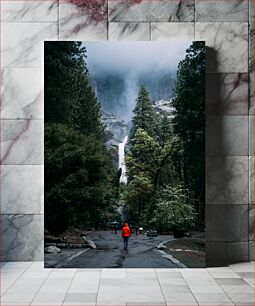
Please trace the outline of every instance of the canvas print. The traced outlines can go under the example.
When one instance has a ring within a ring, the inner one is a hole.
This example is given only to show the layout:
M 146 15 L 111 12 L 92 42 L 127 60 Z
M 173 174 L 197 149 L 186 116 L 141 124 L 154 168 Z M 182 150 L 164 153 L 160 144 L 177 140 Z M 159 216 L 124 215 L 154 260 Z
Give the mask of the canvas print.
M 205 60 L 205 45 L 203 41 L 193 41 L 180 40 L 168 42 L 93 42 L 67 41 L 63 42 L 49 41 L 44 43 L 44 92 L 45 126 L 44 130 L 45 156 L 45 267 L 62 268 L 168 268 L 205 267 Z

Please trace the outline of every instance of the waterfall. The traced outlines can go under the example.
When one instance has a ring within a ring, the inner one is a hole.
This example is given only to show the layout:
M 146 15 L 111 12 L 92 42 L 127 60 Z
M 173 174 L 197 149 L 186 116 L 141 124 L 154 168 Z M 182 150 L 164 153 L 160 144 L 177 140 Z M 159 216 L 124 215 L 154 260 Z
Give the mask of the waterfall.
M 128 138 L 128 136 L 125 136 L 122 143 L 119 143 L 119 168 L 123 169 L 122 170 L 122 173 L 120 178 L 120 182 L 125 183 L 127 183 L 126 169 L 125 160 L 125 146 L 127 142 Z

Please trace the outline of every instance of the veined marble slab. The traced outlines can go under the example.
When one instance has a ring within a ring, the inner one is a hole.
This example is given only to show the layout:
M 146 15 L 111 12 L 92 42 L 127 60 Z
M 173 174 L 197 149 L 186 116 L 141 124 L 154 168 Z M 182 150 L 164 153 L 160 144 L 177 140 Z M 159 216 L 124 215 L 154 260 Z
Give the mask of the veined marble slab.
M 206 115 L 210 116 L 211 115 L 248 115 L 248 73 L 227 73 L 229 74 L 221 73 L 206 73 Z
M 224 204 L 230 204 L 234 205 L 239 204 L 248 204 L 249 184 L 249 179 L 248 175 L 249 171 L 248 156 L 233 156 L 229 157 L 206 157 L 206 200 L 207 208 L 211 204 L 221 205 Z
M 207 21 L 205 22 L 214 21 L 224 21 L 239 22 L 237 21 L 247 22 L 249 14 L 248 10 L 249 8 L 249 4 L 247 0 L 239 0 L 223 1 L 213 0 L 207 1 L 209 0 L 196 0 L 196 21 Z
M 150 27 L 149 23 L 139 23 L 119 22 L 110 22 L 109 25 L 109 40 L 113 40 L 117 41 L 119 40 L 146 41 L 150 40 Z
M 43 166 L 39 165 L 1 165 L 2 186 L 1 199 L 1 214 L 43 214 Z
M 156 41 L 161 41 L 167 40 L 165 41 L 174 40 L 179 40 L 194 41 L 195 35 L 194 36 L 195 32 L 194 24 L 192 23 L 186 23 L 182 22 L 178 23 L 173 23 L 162 22 L 158 23 L 152 23 L 151 26 L 151 40 Z
M 1 10 L 2 22 L 22 21 L 23 22 L 58 22 L 58 0 L 37 1 L 15 0 L 1 0 Z
M 195 25 L 195 40 L 206 40 L 206 46 L 210 48 L 207 52 L 207 72 L 214 73 L 218 72 L 227 73 L 233 72 L 238 73 L 248 72 L 248 23 L 236 22 L 197 22 Z
M 6 68 L 2 70 L 2 84 L 1 88 L 2 104 L 1 115 L 2 119 L 43 119 L 43 86 L 42 82 L 43 74 L 42 70 L 39 68 Z
M 62 40 L 107 40 L 107 0 L 94 0 L 94 2 L 89 4 L 89 1 L 81 2 L 83 1 L 73 1 L 60 1 L 59 6 L 59 39 Z
M 108 8 L 109 21 L 139 22 L 153 21 L 180 22 L 190 22 L 194 21 L 194 12 L 195 14 L 194 5 L 194 0 L 153 0 L 142 0 L 138 1 L 126 0 L 108 0 Z
M 1 258 L 2 261 L 27 261 L 31 260 L 36 261 L 43 260 L 43 215 L 0 215 L 1 225 L 1 235 L 2 239 Z
M 43 49 L 43 40 L 57 40 L 57 23 L 43 23 L 31 22 L 33 23 L 25 22 L 7 22 L 1 24 L 2 36 L 2 68 L 11 68 L 38 67 L 42 67 L 43 65 L 42 53 Z
M 22 164 L 27 165 L 35 164 L 38 165 L 43 165 L 43 120 L 1 120 L 1 164 L 18 165 Z

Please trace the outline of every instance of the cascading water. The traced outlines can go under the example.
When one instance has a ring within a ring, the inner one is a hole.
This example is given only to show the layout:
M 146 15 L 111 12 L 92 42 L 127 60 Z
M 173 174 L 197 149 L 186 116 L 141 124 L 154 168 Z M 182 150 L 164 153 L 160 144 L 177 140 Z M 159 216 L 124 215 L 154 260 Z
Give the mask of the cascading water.
M 118 146 L 119 152 L 119 168 L 123 169 L 122 170 L 121 176 L 120 178 L 120 182 L 125 183 L 126 185 L 127 181 L 126 171 L 125 156 L 125 146 L 127 142 L 128 138 L 128 136 L 125 136 L 122 143 L 119 143 L 119 148 Z

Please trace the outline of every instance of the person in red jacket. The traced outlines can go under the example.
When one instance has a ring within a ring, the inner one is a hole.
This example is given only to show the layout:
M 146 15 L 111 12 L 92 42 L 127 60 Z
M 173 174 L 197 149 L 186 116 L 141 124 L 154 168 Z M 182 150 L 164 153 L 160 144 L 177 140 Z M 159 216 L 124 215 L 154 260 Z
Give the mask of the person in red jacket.
M 124 242 L 124 251 L 128 251 L 128 242 L 129 238 L 131 235 L 131 231 L 127 223 L 125 223 L 123 228 L 122 229 L 122 235 Z

